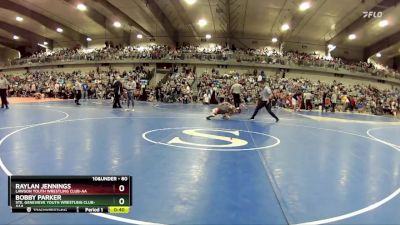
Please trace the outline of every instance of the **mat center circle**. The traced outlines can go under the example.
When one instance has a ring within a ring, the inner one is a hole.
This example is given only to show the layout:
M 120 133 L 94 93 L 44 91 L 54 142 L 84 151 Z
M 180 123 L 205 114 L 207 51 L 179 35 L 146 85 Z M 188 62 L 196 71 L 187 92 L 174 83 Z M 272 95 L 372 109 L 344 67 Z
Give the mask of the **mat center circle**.
M 150 130 L 142 134 L 142 136 L 145 140 L 155 144 L 165 145 L 166 146 L 187 149 L 215 151 L 243 151 L 263 149 L 271 148 L 277 146 L 280 142 L 279 138 L 273 136 L 265 133 L 251 131 L 247 130 L 216 128 L 182 127 L 178 128 L 166 128 Z

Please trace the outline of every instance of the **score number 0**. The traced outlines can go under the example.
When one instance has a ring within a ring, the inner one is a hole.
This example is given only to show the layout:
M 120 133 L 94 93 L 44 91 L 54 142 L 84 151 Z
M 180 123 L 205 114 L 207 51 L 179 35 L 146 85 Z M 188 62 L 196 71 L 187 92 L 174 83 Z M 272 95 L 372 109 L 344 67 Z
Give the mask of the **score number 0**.
M 120 192 L 124 192 L 125 190 L 125 186 L 123 185 L 119 185 L 118 189 Z M 119 204 L 122 205 L 124 205 L 125 201 L 125 200 L 124 198 L 120 198 L 119 200 Z M 127 181 L 130 179 L 127 177 L 121 177 L 121 181 Z
M 120 192 L 124 192 L 125 190 L 125 186 L 123 185 L 119 185 L 118 189 Z M 119 200 L 119 204 L 122 205 L 124 205 L 125 201 L 125 199 L 124 198 L 120 198 Z M 123 178 L 125 177 L 121 178 L 121 181 Z

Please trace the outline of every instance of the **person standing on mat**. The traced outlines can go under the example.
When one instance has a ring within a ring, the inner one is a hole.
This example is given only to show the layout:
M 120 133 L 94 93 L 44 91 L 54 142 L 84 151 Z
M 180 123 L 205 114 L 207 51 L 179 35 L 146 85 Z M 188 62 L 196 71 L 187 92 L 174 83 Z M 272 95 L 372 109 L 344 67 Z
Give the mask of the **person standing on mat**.
M 337 95 L 335 91 L 334 91 L 331 96 L 331 104 L 332 102 L 331 107 L 331 112 L 335 112 L 335 109 L 337 101 Z
M 311 111 L 312 109 L 312 105 L 313 93 L 308 91 L 307 92 L 302 95 L 304 95 L 305 103 L 305 109 Z
M 7 95 L 7 91 L 9 87 L 9 83 L 7 79 L 6 79 L 4 74 L 0 72 L 0 90 L 1 104 L 1 108 L 4 108 L 5 105 L 6 109 L 10 108 L 8 106 Z
M 218 104 L 217 97 L 217 86 L 216 88 L 214 84 L 212 84 L 210 91 L 211 93 L 210 104 Z
M 86 100 L 88 99 L 89 86 L 86 81 L 82 84 L 82 89 L 83 99 Z
M 79 81 L 78 79 L 75 83 L 74 87 L 75 91 L 75 101 L 76 105 L 80 105 L 79 100 L 81 99 L 82 93 L 82 85 Z
M 327 97 L 327 92 L 328 91 L 324 90 L 322 92 L 322 102 L 321 100 L 322 104 L 322 112 L 324 112 L 324 108 L 327 113 L 326 99 Z
M 268 112 L 276 121 L 277 123 L 279 120 L 279 118 L 273 113 L 271 109 L 272 107 L 271 100 L 273 97 L 273 93 L 271 90 L 271 89 L 267 83 L 262 91 L 261 91 L 259 100 L 258 101 L 257 105 L 253 114 L 250 120 L 254 120 L 258 112 L 261 108 L 265 107 Z
M 241 92 L 243 87 L 242 86 L 239 82 L 238 79 L 235 84 L 232 85 L 230 91 L 233 96 L 234 101 L 234 105 L 235 107 L 239 107 L 241 102 L 240 99 Z
M 114 91 L 114 99 L 113 108 L 122 108 L 121 104 L 120 103 L 120 97 L 123 91 L 123 86 L 120 80 L 120 79 L 119 75 L 113 85 Z
M 132 78 L 134 77 L 129 77 L 129 79 L 126 85 L 127 93 L 127 107 L 126 111 L 127 111 L 129 110 L 130 102 L 132 106 L 132 111 L 134 111 L 134 92 L 136 89 L 136 81 Z
M 299 111 L 300 111 L 302 104 L 302 95 L 303 95 L 301 91 L 299 89 L 292 97 L 292 104 L 294 112 Z

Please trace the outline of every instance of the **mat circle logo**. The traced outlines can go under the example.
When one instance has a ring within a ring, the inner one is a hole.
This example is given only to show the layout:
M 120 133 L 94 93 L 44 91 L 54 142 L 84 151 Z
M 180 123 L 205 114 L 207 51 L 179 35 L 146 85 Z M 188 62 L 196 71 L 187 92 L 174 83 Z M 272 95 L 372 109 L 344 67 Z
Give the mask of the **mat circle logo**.
M 263 149 L 274 147 L 280 143 L 279 139 L 269 134 L 251 131 L 233 129 L 213 128 L 191 128 L 187 127 L 185 128 L 165 128 L 147 131 L 142 136 L 144 139 L 152 143 L 178 148 L 199 150 L 220 151 L 241 151 Z

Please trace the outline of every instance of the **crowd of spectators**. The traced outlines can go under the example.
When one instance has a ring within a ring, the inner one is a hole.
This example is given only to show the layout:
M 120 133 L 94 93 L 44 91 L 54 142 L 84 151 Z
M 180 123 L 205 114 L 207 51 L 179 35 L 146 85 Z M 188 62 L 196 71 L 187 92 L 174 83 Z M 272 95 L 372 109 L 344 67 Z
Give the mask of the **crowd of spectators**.
M 158 101 L 169 103 L 179 102 L 180 103 L 189 103 L 193 102 L 193 95 L 192 86 L 195 80 L 195 68 L 188 67 L 181 67 L 181 69 L 176 66 L 170 69 L 173 70 L 168 74 L 166 78 L 155 90 L 155 96 Z
M 20 97 L 74 99 L 74 86 L 77 81 L 82 84 L 83 99 L 113 99 L 113 82 L 119 78 L 123 84 L 131 77 L 137 82 L 135 96 L 136 100 L 151 101 L 158 101 L 168 103 L 192 103 L 216 104 L 226 101 L 233 102 L 233 97 L 231 91 L 231 86 L 236 83 L 242 84 L 241 101 L 250 104 L 256 102 L 265 83 L 269 83 L 275 94 L 274 105 L 279 107 L 288 108 L 294 108 L 292 98 L 299 95 L 298 109 L 312 109 L 333 110 L 365 112 L 375 114 L 396 113 L 400 104 L 400 89 L 388 90 L 379 89 L 370 85 L 356 84 L 352 85 L 344 84 L 339 81 L 334 81 L 329 83 L 319 81 L 315 82 L 308 79 L 296 79 L 286 78 L 279 73 L 272 75 L 256 70 L 241 74 L 234 72 L 230 74 L 221 74 L 215 69 L 197 76 L 195 67 L 185 66 L 181 67 L 172 67 L 170 71 L 160 83 L 153 88 L 141 84 L 141 80 L 148 80 L 150 72 L 141 67 L 131 71 L 118 71 L 114 70 L 104 71 L 97 70 L 86 73 L 79 71 L 70 72 L 38 71 L 26 73 L 21 76 L 11 75 L 6 76 L 10 84 L 9 95 Z
M 296 110 L 301 109 L 309 110 L 314 109 L 333 111 L 337 110 L 344 111 L 362 112 L 376 114 L 391 114 L 395 115 L 399 109 L 400 101 L 400 90 L 379 89 L 371 85 L 356 84 L 350 85 L 335 81 L 329 83 L 320 81 L 314 82 L 308 79 L 291 79 L 285 78 L 279 75 L 266 76 L 264 72 L 256 73 L 258 72 L 239 74 L 237 73 L 220 75 L 218 71 L 213 70 L 211 73 L 205 73 L 200 76 L 200 80 L 197 86 L 198 90 L 198 99 L 205 104 L 216 104 L 225 101 L 233 102 L 233 98 L 230 92 L 231 86 L 235 83 L 240 83 L 242 87 L 241 101 L 248 103 L 255 103 L 259 96 L 260 91 L 263 89 L 265 82 L 270 84 L 275 93 L 274 105 L 279 107 L 288 108 Z M 295 95 L 299 96 L 299 103 L 295 107 L 292 100 Z M 306 105 L 307 100 L 310 102 Z
M 357 72 L 368 73 L 374 76 L 385 77 L 390 77 L 400 79 L 400 73 L 392 69 L 361 61 L 359 62 L 346 61 L 339 58 L 333 58 L 321 56 L 316 54 L 302 53 L 291 51 L 281 53 L 273 49 L 264 48 L 243 50 L 224 48 L 218 45 L 214 45 L 207 47 L 200 47 L 187 44 L 175 49 L 165 45 L 154 45 L 143 46 L 108 46 L 104 48 L 88 49 L 60 49 L 52 51 L 40 52 L 26 58 L 12 60 L 10 65 L 22 65 L 34 63 L 47 63 L 57 61 L 65 62 L 82 60 L 89 61 L 114 60 L 140 59 L 157 60 L 163 59 L 174 60 L 205 60 L 224 61 L 231 60 L 237 62 L 249 62 L 267 64 L 272 64 L 326 68 L 336 70 L 343 70 L 353 72 Z
M 243 86 L 242 94 L 243 102 L 250 103 L 254 102 L 258 97 L 258 95 L 262 88 L 259 84 L 260 80 L 265 79 L 265 74 L 262 72 L 258 75 L 246 73 L 242 74 L 237 73 L 231 74 L 219 74 L 219 71 L 214 69 L 209 73 L 205 73 L 201 75 L 200 80 L 197 86 L 198 92 L 198 98 L 202 99 L 203 103 L 208 104 L 214 104 L 217 102 L 221 102 L 225 101 L 233 102 L 233 97 L 230 92 L 230 89 L 233 84 L 237 82 L 241 83 Z
M 164 58 L 169 50 L 170 49 L 166 46 L 151 45 L 153 46 L 141 47 L 136 47 L 132 46 L 124 47 L 120 46 L 116 47 L 99 48 L 91 49 L 71 49 L 67 48 L 41 52 L 36 53 L 29 57 L 15 60 L 11 61 L 11 65 L 21 65 L 35 63 L 48 63 L 56 61 L 66 62 L 83 60 L 86 61 L 118 60 L 131 59 L 160 59 Z
M 276 100 L 276 105 L 284 107 L 293 107 L 291 99 L 297 93 L 301 92 L 302 101 L 308 100 L 309 104 L 299 104 L 302 108 L 319 107 L 325 108 L 329 104 L 336 103 L 345 109 L 371 112 L 377 114 L 399 106 L 399 91 L 382 90 L 369 86 L 359 84 L 349 86 L 336 81 L 329 84 L 322 82 L 315 82 L 305 79 L 289 79 L 277 76 L 266 76 L 263 71 L 240 74 L 221 74 L 216 70 L 197 76 L 195 68 L 184 66 L 180 68 L 174 66 L 163 81 L 153 90 L 141 88 L 140 80 L 147 78 L 149 72 L 140 67 L 130 71 L 92 71 L 88 73 L 77 71 L 71 73 L 50 71 L 30 72 L 20 76 L 14 76 L 8 77 L 11 84 L 10 94 L 14 96 L 34 96 L 38 98 L 46 97 L 73 98 L 73 91 L 74 83 L 79 80 L 83 85 L 83 98 L 112 98 L 112 83 L 118 77 L 125 79 L 132 76 L 138 83 L 136 96 L 143 96 L 142 100 L 153 99 L 164 102 L 179 102 L 183 103 L 198 102 L 209 104 L 233 100 L 229 88 L 235 83 L 241 83 L 243 87 L 242 94 L 242 101 L 248 103 L 255 102 L 262 87 L 261 81 L 268 81 L 278 93 Z M 127 47 L 107 45 L 107 47 L 99 49 L 60 49 L 53 51 L 41 52 L 24 59 L 14 60 L 11 64 L 41 63 L 57 61 L 67 61 L 84 60 L 89 61 L 135 59 L 158 59 L 181 60 L 187 59 L 206 60 L 234 60 L 238 62 L 246 62 L 314 67 L 323 67 L 338 70 L 343 69 L 354 72 L 365 72 L 375 76 L 400 78 L 399 72 L 375 64 L 364 62 L 350 62 L 337 58 L 327 58 L 314 54 L 302 53 L 291 51 L 281 53 L 273 49 L 264 48 L 243 50 L 239 49 L 230 49 L 215 45 L 207 48 L 190 45 L 185 45 L 177 49 L 164 45 L 132 46 Z
M 131 77 L 138 83 L 136 94 L 138 97 L 143 92 L 140 80 L 147 80 L 150 72 L 142 67 L 137 67 L 135 70 L 122 72 L 114 70 L 105 71 L 97 70 L 86 73 L 79 71 L 67 72 L 45 71 L 38 71 L 30 72 L 20 75 L 8 75 L 7 78 L 10 84 L 9 95 L 16 97 L 34 97 L 39 99 L 46 98 L 74 99 L 74 88 L 75 82 L 79 81 L 82 85 L 83 97 L 87 99 L 91 98 L 96 99 L 111 99 L 113 96 L 113 83 L 118 77 L 125 80 Z

